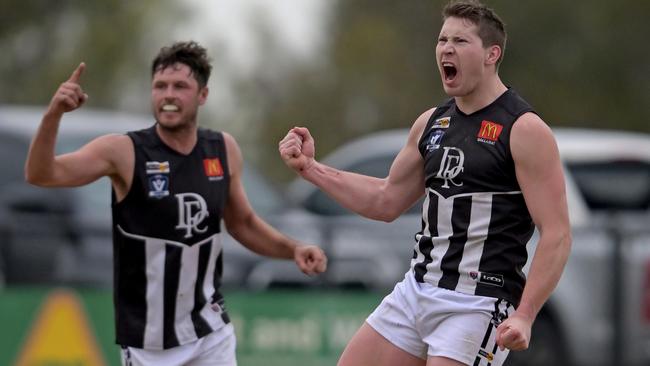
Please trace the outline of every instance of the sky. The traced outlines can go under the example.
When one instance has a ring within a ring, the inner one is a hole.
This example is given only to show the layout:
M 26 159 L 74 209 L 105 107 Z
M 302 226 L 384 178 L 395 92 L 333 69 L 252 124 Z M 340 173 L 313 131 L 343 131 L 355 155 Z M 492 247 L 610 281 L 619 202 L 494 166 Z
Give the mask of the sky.
M 194 18 L 186 24 L 181 26 L 175 31 L 175 35 L 179 37 L 189 35 L 200 41 L 208 43 L 217 39 L 225 41 L 229 56 L 245 71 L 254 65 L 254 61 L 259 55 L 255 46 L 256 39 L 253 30 L 255 17 L 262 14 L 270 24 L 274 26 L 275 36 L 282 40 L 295 57 L 308 59 L 321 44 L 329 5 L 327 0 L 223 0 L 214 1 L 194 0 L 182 0 L 186 5 L 194 10 Z

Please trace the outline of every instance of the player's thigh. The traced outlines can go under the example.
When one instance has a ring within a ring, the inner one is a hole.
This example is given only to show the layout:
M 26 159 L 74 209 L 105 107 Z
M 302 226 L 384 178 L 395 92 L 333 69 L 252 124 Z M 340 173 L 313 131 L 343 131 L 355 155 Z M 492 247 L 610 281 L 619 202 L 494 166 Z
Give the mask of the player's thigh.
M 427 361 L 426 366 L 465 366 L 465 364 L 456 360 L 444 357 L 429 357 Z
M 426 360 L 417 357 L 399 348 L 391 343 L 366 323 L 364 323 L 348 344 L 339 359 L 338 366 L 390 366 L 394 365 L 407 366 L 426 366 Z

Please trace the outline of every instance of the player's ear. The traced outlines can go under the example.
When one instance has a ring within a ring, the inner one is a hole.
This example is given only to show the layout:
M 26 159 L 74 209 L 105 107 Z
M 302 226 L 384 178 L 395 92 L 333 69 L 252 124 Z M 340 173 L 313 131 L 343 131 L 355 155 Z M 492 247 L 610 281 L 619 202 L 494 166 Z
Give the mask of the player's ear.
M 486 50 L 486 64 L 491 65 L 493 65 L 497 63 L 501 56 L 502 52 L 502 50 L 500 46 L 496 45 L 491 45 L 493 46 L 489 46 Z
M 203 105 L 207 100 L 207 99 L 209 92 L 209 88 L 206 86 L 199 90 L 199 105 Z

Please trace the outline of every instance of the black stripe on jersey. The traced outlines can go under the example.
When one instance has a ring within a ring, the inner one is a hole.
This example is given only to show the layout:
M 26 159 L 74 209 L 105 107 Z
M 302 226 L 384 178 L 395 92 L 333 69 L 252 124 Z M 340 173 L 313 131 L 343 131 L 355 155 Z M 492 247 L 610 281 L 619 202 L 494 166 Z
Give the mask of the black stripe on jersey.
M 451 221 L 453 233 L 449 240 L 449 247 L 441 261 L 442 276 L 437 286 L 450 289 L 456 289 L 460 275 L 458 269 L 463 256 L 464 248 L 467 241 L 467 229 L 469 225 L 471 214 L 472 196 L 461 196 L 454 199 L 452 215 Z
M 212 329 L 200 314 L 207 301 L 203 292 L 203 285 L 212 248 L 212 245 L 202 245 L 199 250 L 197 274 L 194 297 L 194 307 L 191 313 L 191 317 L 197 337 L 202 337 L 212 331 Z
M 506 280 L 504 284 L 505 289 L 482 283 L 477 283 L 475 295 L 503 298 L 518 306 L 519 297 L 523 290 L 525 279 L 522 269 L 527 260 L 527 253 L 525 244 L 514 244 L 518 246 L 504 247 L 504 242 L 513 243 L 527 243 L 534 231 L 534 226 L 531 221 L 523 220 L 509 220 L 508 217 L 530 217 L 523 198 L 522 194 L 501 194 L 493 196 L 492 207 L 492 218 L 486 239 L 484 243 L 484 250 L 479 267 L 481 272 L 502 274 Z M 509 272 L 503 272 L 503 268 L 510 268 Z M 509 236 L 504 239 L 504 235 Z
M 182 268 L 181 263 L 183 248 L 179 246 L 167 244 L 165 250 L 166 251 L 165 258 L 164 298 L 163 338 L 163 347 L 166 349 L 178 346 L 179 344 L 175 329 L 176 304 L 180 275 L 178 270 Z
M 433 261 L 431 254 L 433 247 L 432 237 L 437 237 L 438 235 L 437 221 L 438 217 L 438 203 L 439 197 L 434 192 L 427 192 L 428 196 L 427 220 L 429 224 L 429 232 L 424 232 L 425 228 L 423 225 L 423 235 L 418 243 L 419 251 L 423 254 L 424 258 L 421 262 L 416 264 L 414 267 L 415 278 L 417 282 L 424 283 L 424 276 L 427 272 L 426 266 Z
M 142 241 L 123 236 L 121 240 L 123 245 L 114 245 L 115 255 L 115 268 L 121 268 L 121 271 L 115 270 L 114 279 L 114 299 L 116 323 L 116 339 L 129 346 L 141 349 L 144 345 L 145 323 L 140 319 L 146 319 L 147 309 L 146 291 L 147 283 L 145 270 L 146 256 L 145 247 Z
M 223 251 L 221 251 L 216 260 L 213 276 L 214 285 L 215 291 L 212 297 L 212 303 L 218 303 L 222 310 L 221 317 L 225 324 L 230 323 L 230 319 L 226 310 L 225 306 L 225 302 L 223 297 L 219 290 L 221 286 L 221 278 L 223 270 Z

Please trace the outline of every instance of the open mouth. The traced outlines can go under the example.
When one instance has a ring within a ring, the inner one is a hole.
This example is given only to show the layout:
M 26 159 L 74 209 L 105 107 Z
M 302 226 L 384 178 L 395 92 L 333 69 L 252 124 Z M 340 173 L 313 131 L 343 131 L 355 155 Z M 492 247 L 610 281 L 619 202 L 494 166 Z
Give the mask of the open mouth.
M 457 69 L 453 64 L 449 63 L 443 63 L 442 66 L 443 74 L 445 81 L 453 81 L 455 78 L 457 74 Z

